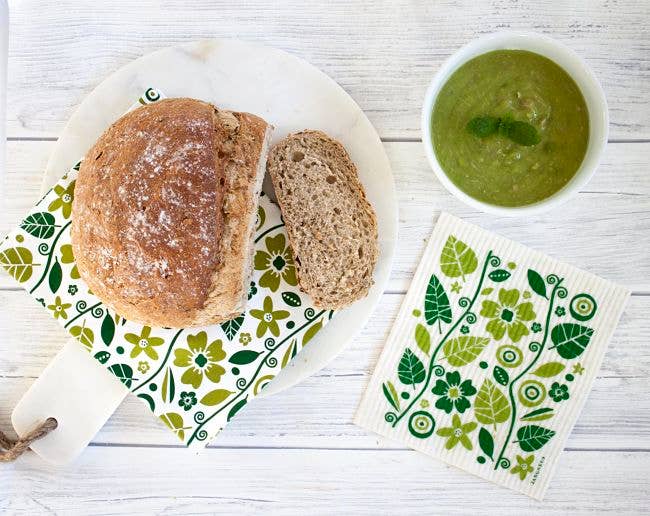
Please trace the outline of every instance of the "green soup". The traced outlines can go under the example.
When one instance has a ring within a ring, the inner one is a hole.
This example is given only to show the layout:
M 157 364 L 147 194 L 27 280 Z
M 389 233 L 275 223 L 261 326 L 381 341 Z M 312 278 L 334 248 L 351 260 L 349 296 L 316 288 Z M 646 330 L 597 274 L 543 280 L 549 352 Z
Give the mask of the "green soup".
M 562 188 L 576 173 L 586 153 L 589 131 L 589 116 L 584 98 L 578 86 L 562 68 L 549 59 L 531 52 L 518 50 L 499 50 L 480 55 L 461 66 L 449 79 L 439 93 L 431 118 L 433 145 L 437 159 L 447 175 L 456 186 L 475 199 L 500 206 L 522 206 L 545 199 Z M 518 144 L 502 130 L 479 136 L 469 128 L 470 122 L 479 117 L 491 120 L 507 120 L 525 126 L 536 134 L 535 143 Z

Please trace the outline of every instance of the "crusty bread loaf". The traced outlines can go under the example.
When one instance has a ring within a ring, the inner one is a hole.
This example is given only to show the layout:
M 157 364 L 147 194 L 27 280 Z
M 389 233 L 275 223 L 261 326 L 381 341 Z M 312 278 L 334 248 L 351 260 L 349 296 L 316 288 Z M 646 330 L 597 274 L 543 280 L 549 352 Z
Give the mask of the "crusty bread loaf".
M 254 115 L 224 111 L 208 103 L 192 99 L 179 98 L 164 100 L 138 108 L 119 119 L 101 136 L 82 161 L 75 189 L 71 234 L 74 254 L 80 275 L 97 297 L 127 319 L 153 326 L 188 327 L 222 322 L 238 315 L 244 310 L 252 267 L 253 233 L 271 126 Z
M 330 309 L 339 308 L 365 296 L 373 283 L 372 277 L 378 254 L 376 215 L 366 198 L 354 164 L 341 144 L 320 131 L 304 131 L 290 135 L 275 146 L 269 154 L 267 165 L 283 216 L 294 256 L 300 286 L 311 296 L 318 307 Z

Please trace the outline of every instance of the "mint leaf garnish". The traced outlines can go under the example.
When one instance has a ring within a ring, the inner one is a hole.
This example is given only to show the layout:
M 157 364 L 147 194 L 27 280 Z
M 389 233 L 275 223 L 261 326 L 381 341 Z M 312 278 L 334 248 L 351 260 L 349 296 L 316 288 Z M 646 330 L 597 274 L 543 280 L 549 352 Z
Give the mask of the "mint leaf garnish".
M 500 118 L 500 122 L 498 130 L 499 134 L 505 137 L 509 137 L 509 133 L 511 126 L 514 121 L 513 117 L 509 114 L 504 117 Z
M 540 142 L 541 138 L 535 127 L 528 123 L 520 121 L 515 121 L 510 123 L 507 132 L 507 136 L 513 141 L 523 146 L 533 146 Z
M 469 121 L 466 127 L 467 131 L 479 138 L 484 138 L 492 135 L 498 133 L 523 146 L 531 146 L 535 145 L 541 141 L 541 136 L 534 126 L 526 122 L 514 120 L 509 114 L 503 118 L 488 116 L 475 117 Z
M 471 134 L 480 138 L 486 137 L 496 133 L 499 128 L 500 123 L 500 119 L 496 117 L 485 116 L 483 117 L 476 117 L 469 121 L 466 127 Z

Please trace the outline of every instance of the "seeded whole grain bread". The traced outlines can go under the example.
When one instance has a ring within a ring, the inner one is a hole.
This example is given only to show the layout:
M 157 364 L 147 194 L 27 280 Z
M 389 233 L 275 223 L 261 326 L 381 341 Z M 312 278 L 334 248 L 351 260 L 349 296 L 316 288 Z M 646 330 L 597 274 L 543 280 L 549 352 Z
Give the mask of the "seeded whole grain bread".
M 372 207 L 367 200 L 355 166 L 344 147 L 321 131 L 304 131 L 287 136 L 270 151 L 267 165 L 286 226 L 294 257 L 300 285 L 313 299 L 318 308 L 339 309 L 365 296 L 373 283 L 372 275 L 378 258 L 378 240 L 376 216 Z
M 125 318 L 148 325 L 181 328 L 219 323 L 237 316 L 244 310 L 252 268 L 253 234 L 271 127 L 262 119 L 250 114 L 225 111 L 205 102 L 186 98 L 164 100 L 138 108 L 119 119 L 101 136 L 82 161 L 74 192 L 71 235 L 74 254 L 79 273 L 95 295 Z

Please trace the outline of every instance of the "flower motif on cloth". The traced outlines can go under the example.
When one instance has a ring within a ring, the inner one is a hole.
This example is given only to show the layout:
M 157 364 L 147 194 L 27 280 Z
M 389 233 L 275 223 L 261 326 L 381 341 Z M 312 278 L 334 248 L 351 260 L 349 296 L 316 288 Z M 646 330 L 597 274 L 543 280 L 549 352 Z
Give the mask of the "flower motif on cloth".
M 435 228 L 355 418 L 355 423 L 480 476 L 536 497 L 542 497 L 570 425 L 576 418 L 628 294 L 626 290 L 560 263 L 443 213 Z

